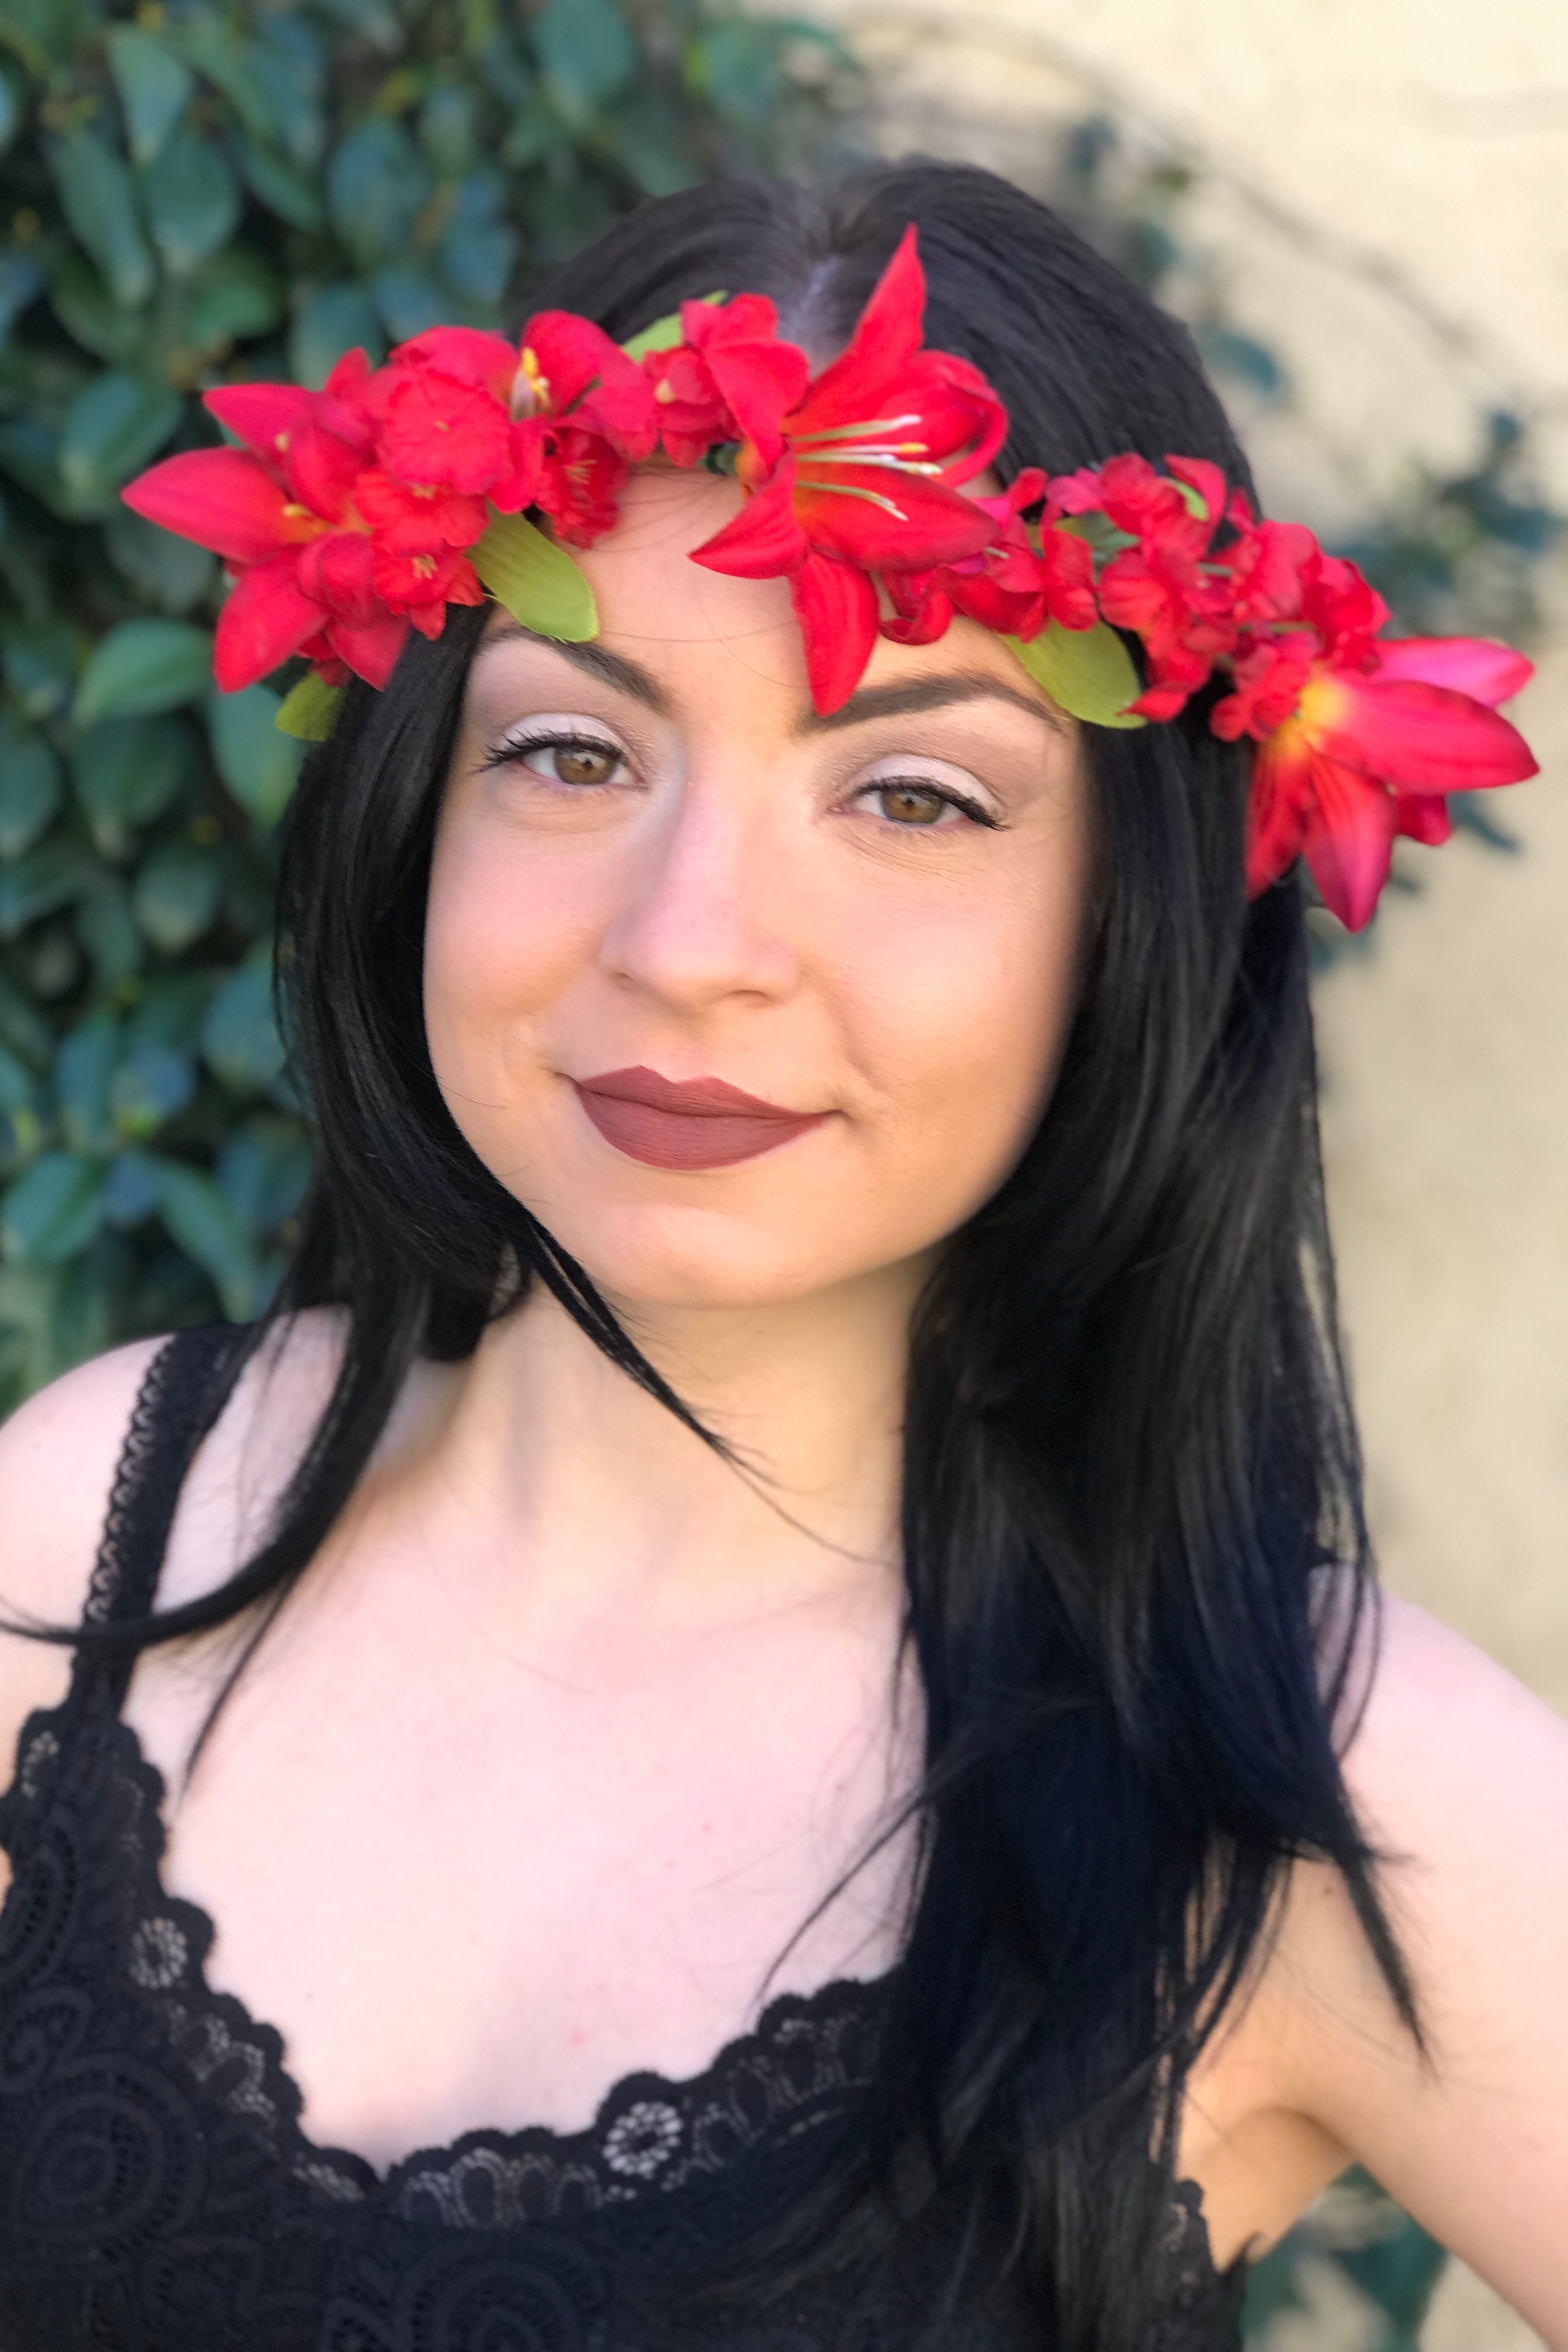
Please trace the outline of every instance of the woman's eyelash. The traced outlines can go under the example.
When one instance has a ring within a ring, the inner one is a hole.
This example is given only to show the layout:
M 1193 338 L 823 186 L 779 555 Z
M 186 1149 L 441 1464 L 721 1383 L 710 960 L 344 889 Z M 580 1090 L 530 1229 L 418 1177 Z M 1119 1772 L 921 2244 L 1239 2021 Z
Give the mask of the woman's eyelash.
M 511 763 L 536 751 L 557 750 L 571 753 L 595 755 L 622 763 L 627 757 L 620 746 L 608 740 L 567 730 L 548 730 L 531 734 L 508 736 L 488 751 L 482 764 L 487 771 Z
M 857 798 L 886 792 L 903 792 L 928 796 L 957 809 L 979 824 L 988 829 L 1002 829 L 1002 821 L 977 800 L 948 785 L 921 775 L 885 775 L 877 777 L 859 788 Z M 911 831 L 923 829 L 916 826 L 907 826 L 899 829 Z

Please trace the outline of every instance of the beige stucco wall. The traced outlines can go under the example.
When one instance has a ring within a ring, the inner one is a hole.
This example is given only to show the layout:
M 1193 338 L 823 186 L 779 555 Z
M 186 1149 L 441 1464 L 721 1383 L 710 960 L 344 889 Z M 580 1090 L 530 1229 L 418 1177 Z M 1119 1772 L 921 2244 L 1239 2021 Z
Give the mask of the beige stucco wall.
M 1199 169 L 1182 226 L 1200 256 L 1170 298 L 1195 311 L 1213 292 L 1286 360 L 1295 392 L 1289 408 L 1242 415 L 1268 505 L 1332 532 L 1396 489 L 1414 457 L 1458 467 L 1475 447 L 1479 413 L 1504 403 L 1528 418 L 1547 491 L 1568 507 L 1568 5 L 1550 0 L 813 0 L 813 13 L 840 25 L 873 71 L 877 142 L 983 162 L 1038 188 L 1052 131 L 1101 110 L 1152 153 L 1185 152 Z M 1401 853 L 1423 895 L 1389 899 L 1370 956 L 1341 962 L 1318 987 L 1329 1182 L 1375 1534 L 1387 1580 L 1470 1635 L 1559 1708 L 1568 1712 L 1568 597 L 1558 577 L 1537 680 L 1517 709 L 1543 763 L 1542 780 L 1501 797 L 1526 855 L 1508 860 L 1463 837 L 1442 853 Z M 1537 2340 L 1475 2277 L 1452 2265 L 1423 2336 L 1427 2352 L 1526 2352 Z M 1276 2352 L 1367 2352 L 1381 2336 L 1372 2314 L 1325 2272 L 1325 2308 L 1282 2323 Z

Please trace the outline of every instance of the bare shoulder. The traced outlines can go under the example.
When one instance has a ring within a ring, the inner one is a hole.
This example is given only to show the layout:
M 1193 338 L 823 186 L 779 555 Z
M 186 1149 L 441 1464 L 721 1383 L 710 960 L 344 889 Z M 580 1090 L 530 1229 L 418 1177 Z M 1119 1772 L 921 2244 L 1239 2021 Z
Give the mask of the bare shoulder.
M 1268 1978 L 1266 1999 L 1287 2104 L 1305 2114 L 1371 2169 L 1434 2234 L 1460 2252 L 1555 2342 L 1568 2336 L 1568 2286 L 1559 2242 L 1568 2188 L 1568 1724 L 1479 1650 L 1412 1604 L 1384 1596 L 1343 1769 L 1348 1790 L 1377 1864 L 1377 1885 L 1412 1981 L 1426 2048 L 1405 2032 L 1338 1874 L 1315 1864 L 1297 1865 Z
M 164 1340 L 153 1338 L 118 1348 L 65 1374 L 24 1403 L 0 1427 L 0 1619 L 69 1626 L 80 1618 L 128 1427 L 144 1376 Z M 184 1599 L 222 1580 L 239 1561 L 305 1443 L 331 1388 L 341 1348 L 341 1320 L 332 1310 L 311 1310 L 280 1328 L 251 1361 L 193 1464 L 176 1517 L 160 1592 L 165 1601 Z M 5 1784 L 17 1731 L 28 1712 L 58 1702 L 68 1681 L 69 1652 L 0 1631 L 0 1786 Z

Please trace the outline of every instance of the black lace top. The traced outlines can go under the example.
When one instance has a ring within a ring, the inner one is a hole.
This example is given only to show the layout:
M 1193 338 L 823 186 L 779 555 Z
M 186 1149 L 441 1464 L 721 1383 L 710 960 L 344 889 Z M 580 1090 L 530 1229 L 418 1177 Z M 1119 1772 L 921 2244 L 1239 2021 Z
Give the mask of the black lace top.
M 26 1723 L 0 1825 L 15 1875 L 0 1917 L 0 2352 L 906 2352 L 924 2342 L 952 2251 L 940 2216 L 921 2224 L 894 2253 L 749 2314 L 693 2320 L 674 2307 L 757 2222 L 809 2183 L 837 2135 L 852 2131 L 875 2053 L 887 1983 L 835 1982 L 808 1998 L 781 1997 L 699 2077 L 679 2083 L 643 2074 L 616 2084 L 586 2132 L 476 2131 L 377 2173 L 361 2158 L 309 2140 L 279 2036 L 205 1980 L 213 1922 L 163 1888 L 163 1783 L 120 1714 L 129 1669 L 79 1658 L 68 1699 Z M 120 1466 L 89 1604 L 94 1618 L 149 1607 L 182 1477 L 220 1394 L 226 1334 L 188 1334 L 161 1350 L 145 1379 Z M 1173 2211 L 1158 2352 L 1211 2352 L 1235 2344 L 1239 2275 L 1215 2276 L 1194 2190 L 1182 2189 Z M 935 2338 L 940 2352 L 1049 2352 L 1042 2327 L 1016 2301 L 975 2291 Z

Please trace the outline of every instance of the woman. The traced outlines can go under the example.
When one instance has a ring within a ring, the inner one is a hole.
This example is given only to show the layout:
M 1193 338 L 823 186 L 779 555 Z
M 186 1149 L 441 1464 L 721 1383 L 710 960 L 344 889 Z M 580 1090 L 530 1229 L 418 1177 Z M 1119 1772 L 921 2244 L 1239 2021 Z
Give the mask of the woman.
M 7 1598 L 19 1623 L 73 1634 L 5 1645 L 0 1714 L 19 1744 L 0 1984 L 0 2341 L 8 2352 L 525 2352 L 1226 2344 L 1246 2264 L 1356 2158 L 1549 2334 L 1568 2339 L 1568 1732 L 1490 1664 L 1414 1610 L 1373 1599 L 1319 1187 L 1299 847 L 1331 903 L 1364 920 L 1396 827 L 1440 837 L 1444 786 L 1529 772 L 1494 704 L 1524 672 L 1501 648 L 1374 648 L 1376 601 L 1301 533 L 1251 522 L 1245 464 L 1183 335 L 1043 210 L 984 173 L 901 166 L 825 198 L 751 184 L 653 204 L 562 270 L 518 352 L 453 335 L 312 396 L 252 386 L 211 400 L 247 448 L 173 459 L 132 497 L 230 562 L 220 685 L 306 652 L 323 690 L 356 671 L 291 818 L 281 929 L 289 1033 L 319 1134 L 320 1173 L 278 1307 L 254 1329 L 126 1347 L 56 1383 L 0 1439 Z

